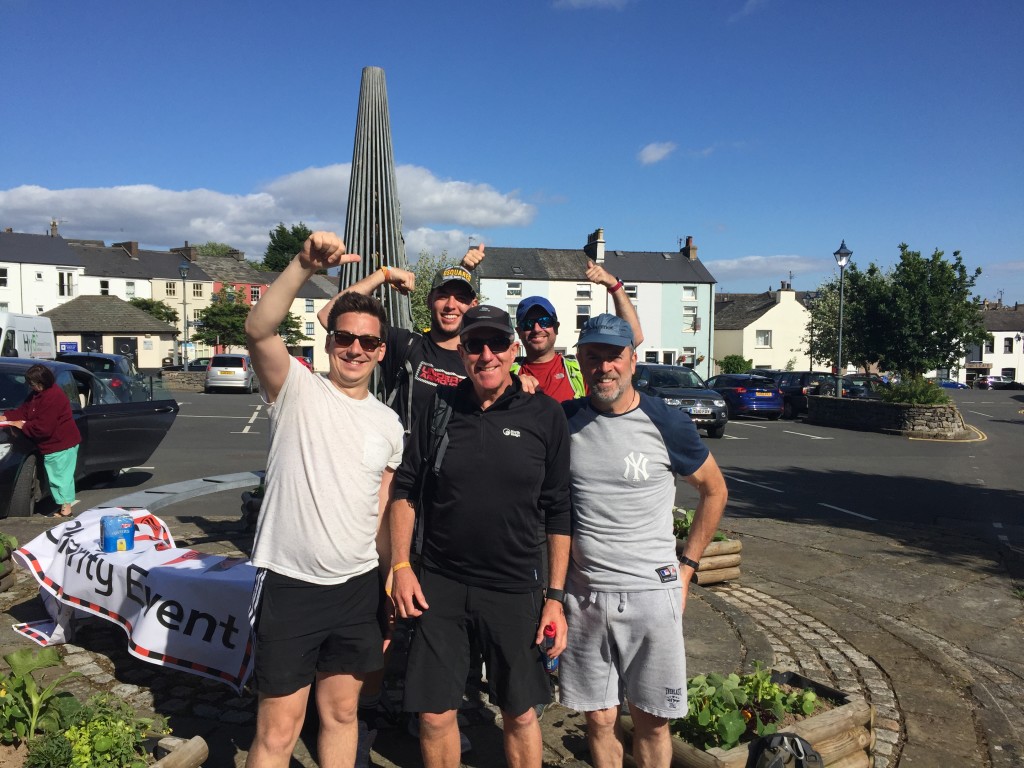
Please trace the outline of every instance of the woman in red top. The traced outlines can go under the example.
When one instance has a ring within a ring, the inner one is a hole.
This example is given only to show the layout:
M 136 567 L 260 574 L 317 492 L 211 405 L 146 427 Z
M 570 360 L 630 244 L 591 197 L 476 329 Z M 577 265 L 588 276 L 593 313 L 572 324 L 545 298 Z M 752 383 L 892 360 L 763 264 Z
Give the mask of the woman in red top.
M 43 458 L 52 497 L 60 506 L 57 516 L 70 518 L 72 505 L 76 503 L 74 479 L 81 436 L 73 417 L 68 397 L 61 389 L 56 387 L 54 375 L 48 367 L 37 364 L 26 370 L 25 379 L 33 391 L 22 405 L 3 414 L 3 419 L 13 426 L 21 429 L 24 435 L 36 443 Z

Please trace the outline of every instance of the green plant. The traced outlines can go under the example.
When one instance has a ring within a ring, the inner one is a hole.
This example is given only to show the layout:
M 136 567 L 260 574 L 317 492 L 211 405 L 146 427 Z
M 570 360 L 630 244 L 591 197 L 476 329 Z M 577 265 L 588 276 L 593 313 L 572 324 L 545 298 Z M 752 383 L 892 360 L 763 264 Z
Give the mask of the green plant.
M 1012 591 L 1014 596 L 1019 599 L 1024 600 L 1024 588 L 1017 588 Z
M 58 724 L 57 698 L 72 695 L 65 692 L 58 692 L 57 687 L 64 681 L 79 674 L 73 671 L 61 676 L 42 689 L 33 673 L 39 669 L 60 665 L 60 656 L 55 648 L 49 647 L 35 651 L 27 647 L 3 656 L 12 671 L 0 680 L 0 741 L 11 743 L 33 737 L 38 730 L 54 730 Z
M 9 553 L 18 548 L 18 544 L 17 539 L 13 536 L 8 534 L 0 533 L 0 550 Z
M 726 676 L 716 673 L 696 676 L 688 681 L 688 713 L 686 717 L 670 721 L 670 726 L 673 733 L 690 742 L 706 748 L 715 747 L 730 749 L 746 737 L 761 736 L 776 733 L 779 722 L 788 714 L 810 715 L 821 705 L 814 691 L 802 689 L 788 690 L 771 679 L 771 671 L 756 663 L 754 672 L 741 676 L 733 674 Z
M 676 538 L 683 538 L 687 537 L 695 514 L 695 509 L 687 509 L 680 507 L 673 507 L 674 518 L 673 523 L 673 533 Z M 712 538 L 712 541 L 722 541 L 727 539 L 726 535 L 720 531 L 716 531 Z
M 921 377 L 906 380 L 888 387 L 884 387 L 880 390 L 883 402 L 892 403 L 902 403 L 919 405 L 938 404 L 948 404 L 951 400 L 945 391 L 932 382 Z
M 715 360 L 723 374 L 729 374 L 742 373 L 753 368 L 753 360 L 744 358 L 742 355 L 732 354 L 720 359 Z

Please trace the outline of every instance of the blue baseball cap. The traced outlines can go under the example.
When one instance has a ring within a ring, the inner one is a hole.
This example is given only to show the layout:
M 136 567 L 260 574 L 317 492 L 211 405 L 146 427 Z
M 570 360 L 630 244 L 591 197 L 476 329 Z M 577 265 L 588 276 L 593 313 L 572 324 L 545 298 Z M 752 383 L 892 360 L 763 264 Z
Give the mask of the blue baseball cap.
M 517 306 L 516 313 L 516 326 L 520 324 L 533 307 L 540 307 L 545 310 L 548 314 L 557 320 L 557 314 L 553 305 L 545 298 L 541 296 L 530 296 L 521 300 Z
M 599 343 L 622 347 L 634 346 L 632 329 L 628 322 L 614 315 L 608 314 L 600 314 L 587 320 L 580 331 L 579 338 L 575 346 L 579 347 L 585 344 Z

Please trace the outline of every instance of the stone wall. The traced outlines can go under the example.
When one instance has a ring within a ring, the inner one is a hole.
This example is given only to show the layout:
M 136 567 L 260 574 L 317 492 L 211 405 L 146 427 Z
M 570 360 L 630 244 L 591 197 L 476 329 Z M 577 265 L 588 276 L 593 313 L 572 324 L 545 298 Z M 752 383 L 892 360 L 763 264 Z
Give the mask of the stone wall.
M 163 371 L 160 380 L 164 389 L 174 391 L 183 391 L 200 392 L 204 391 L 206 375 L 206 371 Z
M 938 405 L 914 405 L 849 398 L 839 398 L 824 396 L 809 396 L 807 421 L 817 425 L 908 436 L 942 439 L 956 439 L 965 437 L 970 434 L 957 407 L 953 403 Z

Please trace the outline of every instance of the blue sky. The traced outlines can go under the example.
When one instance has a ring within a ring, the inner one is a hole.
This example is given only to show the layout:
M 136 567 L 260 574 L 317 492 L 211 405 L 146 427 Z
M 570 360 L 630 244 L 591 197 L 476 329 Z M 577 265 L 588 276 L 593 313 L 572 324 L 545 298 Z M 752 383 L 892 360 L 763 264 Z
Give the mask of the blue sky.
M 762 291 L 791 277 L 796 289 L 812 289 L 837 271 L 832 255 L 844 237 L 858 265 L 894 263 L 901 241 L 922 252 L 960 250 L 968 267 L 982 267 L 979 295 L 1024 302 L 1024 53 L 1024 3 L 1013 0 L 862 0 L 846 3 L 811 0 L 440 0 L 176 2 L 0 0 L 0 226 L 42 234 L 55 216 L 65 237 L 139 241 L 160 248 L 217 239 L 261 258 L 269 231 L 280 221 L 343 231 L 361 69 L 379 65 L 386 73 L 394 150 L 409 256 L 423 249 L 461 254 L 470 238 L 497 246 L 582 247 L 589 232 L 603 226 L 609 250 L 673 250 L 690 234 L 722 291 Z

